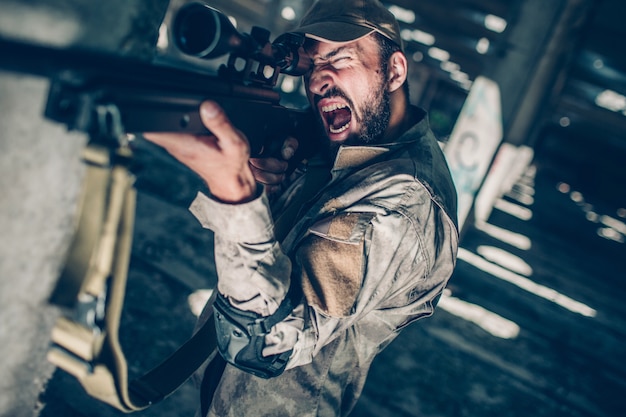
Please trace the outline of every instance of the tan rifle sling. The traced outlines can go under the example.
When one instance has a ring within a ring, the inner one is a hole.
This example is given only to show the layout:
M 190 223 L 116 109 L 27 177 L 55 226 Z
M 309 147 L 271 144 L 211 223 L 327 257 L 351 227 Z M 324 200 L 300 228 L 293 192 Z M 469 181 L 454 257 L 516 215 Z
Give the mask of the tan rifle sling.
M 138 379 L 129 382 L 126 360 L 118 335 L 130 258 L 136 198 L 133 175 L 126 166 L 131 150 L 122 148 L 112 152 L 108 147 L 91 144 L 85 148 L 84 157 L 87 167 L 75 236 L 69 250 L 67 261 L 51 300 L 54 303 L 72 307 L 73 317 L 60 317 L 52 332 L 52 346 L 48 353 L 49 361 L 76 377 L 89 395 L 127 413 L 143 409 L 169 395 L 187 380 L 209 356 L 216 346 L 214 321 L 211 317 L 192 337 L 167 359 Z

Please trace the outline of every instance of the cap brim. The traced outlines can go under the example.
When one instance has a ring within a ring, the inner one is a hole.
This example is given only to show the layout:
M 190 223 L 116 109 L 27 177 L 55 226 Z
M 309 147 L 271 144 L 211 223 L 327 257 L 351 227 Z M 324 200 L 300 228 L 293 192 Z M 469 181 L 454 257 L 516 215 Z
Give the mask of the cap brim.
M 321 22 L 299 27 L 291 32 L 304 34 L 310 37 L 321 41 L 342 42 L 348 42 L 357 40 L 375 31 L 374 29 L 361 26 L 345 22 Z

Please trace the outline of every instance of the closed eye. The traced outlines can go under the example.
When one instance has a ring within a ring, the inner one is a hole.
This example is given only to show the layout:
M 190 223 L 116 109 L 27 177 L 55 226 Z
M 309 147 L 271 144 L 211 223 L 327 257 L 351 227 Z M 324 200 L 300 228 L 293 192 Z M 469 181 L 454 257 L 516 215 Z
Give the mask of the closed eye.
M 351 60 L 351 57 L 349 56 L 342 56 L 336 58 L 331 61 L 331 65 L 335 66 L 335 65 L 339 63 L 340 64 L 347 61 Z

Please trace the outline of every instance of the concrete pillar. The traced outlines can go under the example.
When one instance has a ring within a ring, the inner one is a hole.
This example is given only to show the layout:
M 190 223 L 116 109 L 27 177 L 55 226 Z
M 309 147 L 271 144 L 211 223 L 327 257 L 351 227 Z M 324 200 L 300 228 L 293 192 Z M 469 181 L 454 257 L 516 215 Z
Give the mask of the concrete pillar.
M 499 147 L 496 152 L 481 156 L 486 160 L 491 160 L 491 166 L 476 194 L 475 205 L 468 217 L 469 223 L 486 221 L 497 198 L 507 191 L 506 184 L 513 184 L 532 160 L 533 135 L 543 121 L 542 114 L 550 110 L 551 99 L 558 93 L 557 80 L 569 61 L 569 57 L 576 44 L 576 35 L 585 21 L 593 0 L 524 0 L 516 2 L 516 8 L 500 49 L 495 45 L 495 56 L 484 75 L 498 85 L 501 97 L 501 110 L 504 146 Z M 480 206 L 480 210 L 475 210 L 475 206 Z M 521 159 L 523 163 L 514 163 Z
M 64 127 L 44 120 L 42 114 L 48 87 L 46 80 L 4 73 L 0 73 L 0 255 L 0 373 L 0 416 L 32 416 L 38 394 L 54 368 L 44 360 L 49 341 L 51 328 L 59 312 L 48 304 L 47 300 L 55 283 L 71 237 L 74 214 L 84 170 L 79 156 L 86 139 L 82 134 L 68 134 Z
M 558 76 L 562 70 L 569 62 L 569 56 L 576 45 L 576 35 L 585 21 L 593 0 L 525 0 L 517 3 L 514 21 L 510 22 L 511 30 L 505 39 L 506 53 L 493 61 L 485 75 L 498 83 L 502 98 L 502 112 L 504 136 L 505 141 L 517 145 L 528 143 L 533 124 L 537 122 L 540 111 L 546 111 L 546 104 L 551 98 L 552 94 L 556 93 L 554 86 Z

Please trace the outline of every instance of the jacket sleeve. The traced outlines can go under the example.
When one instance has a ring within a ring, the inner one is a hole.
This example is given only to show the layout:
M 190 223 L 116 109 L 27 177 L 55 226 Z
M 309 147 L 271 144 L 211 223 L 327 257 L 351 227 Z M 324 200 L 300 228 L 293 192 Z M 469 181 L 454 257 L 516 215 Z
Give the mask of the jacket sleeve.
M 250 202 L 243 204 L 225 204 L 214 200 L 199 192 L 189 209 L 203 226 L 213 231 L 215 235 L 215 262 L 218 275 L 218 291 L 228 299 L 237 308 L 266 316 L 272 314 L 278 307 L 289 289 L 291 269 L 291 263 L 274 238 L 272 221 L 266 197 L 264 193 Z
M 273 224 L 267 198 L 263 192 L 255 199 L 244 204 L 229 205 L 214 200 L 199 192 L 189 208 L 204 228 L 214 231 L 215 262 L 218 278 L 217 290 L 226 297 L 233 307 L 266 316 L 274 313 L 286 295 L 289 288 L 292 269 L 291 261 L 283 252 L 279 243 L 274 239 Z M 315 338 L 311 329 L 305 329 L 304 320 L 306 309 L 304 305 L 298 305 L 286 319 L 274 326 L 265 339 L 264 355 L 269 356 L 293 350 L 292 358 L 303 356 L 310 357 Z M 305 354 L 302 346 L 308 346 Z

